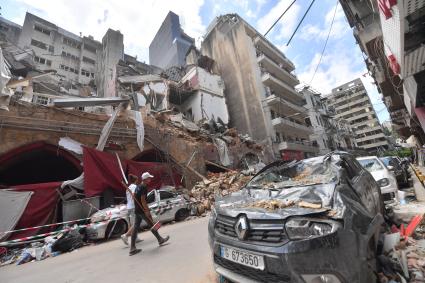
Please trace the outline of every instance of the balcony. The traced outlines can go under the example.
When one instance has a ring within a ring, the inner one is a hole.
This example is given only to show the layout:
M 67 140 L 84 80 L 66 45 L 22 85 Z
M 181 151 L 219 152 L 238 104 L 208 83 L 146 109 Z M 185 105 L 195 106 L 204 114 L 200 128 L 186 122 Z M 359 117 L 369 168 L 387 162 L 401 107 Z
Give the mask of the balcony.
M 313 134 L 313 129 L 295 120 L 289 120 L 288 118 L 278 117 L 279 118 L 274 118 L 272 121 L 272 125 L 278 129 L 284 131 L 292 131 L 304 136 L 307 137 L 312 134 Z
M 273 95 L 268 96 L 263 102 L 270 106 L 274 106 L 280 109 L 281 109 L 282 112 L 287 114 L 290 115 L 297 113 L 306 113 L 307 109 L 304 107 L 296 104 L 292 102 L 273 94 Z
M 283 81 L 288 84 L 292 87 L 294 87 L 300 83 L 296 76 L 292 74 L 285 69 L 277 63 L 270 58 L 264 54 L 259 53 L 261 54 L 257 57 L 257 62 L 270 73 L 271 73 L 277 78 Z
M 377 127 L 368 127 L 362 130 L 360 130 L 356 131 L 356 134 L 362 134 L 373 131 L 378 130 L 382 130 L 380 126 L 375 126 Z
M 254 44 L 258 50 L 265 54 L 274 61 L 285 66 L 285 68 L 291 71 L 295 69 L 295 67 L 293 63 L 285 57 L 283 53 L 282 53 L 273 45 L 265 39 L 263 37 L 257 36 L 254 40 Z
M 313 144 L 309 142 L 286 141 L 284 141 L 280 143 L 279 142 L 278 147 L 279 151 L 286 150 L 302 151 L 303 152 L 318 153 L 319 151 L 319 147 L 317 146 L 313 146 Z
M 379 138 L 385 138 L 385 137 L 384 133 L 380 133 L 378 134 L 372 135 L 359 138 L 356 138 L 356 141 L 357 143 L 369 140 L 371 140 Z
M 385 140 L 386 141 L 374 142 L 376 143 L 367 144 L 359 146 L 360 148 L 367 149 L 373 148 L 381 146 L 387 146 L 388 144 L 389 143 Z
M 269 87 L 277 93 L 281 94 L 280 96 L 295 103 L 303 103 L 304 99 L 303 95 L 297 92 L 287 84 L 269 73 L 263 73 L 262 76 L 262 80 L 263 84 Z

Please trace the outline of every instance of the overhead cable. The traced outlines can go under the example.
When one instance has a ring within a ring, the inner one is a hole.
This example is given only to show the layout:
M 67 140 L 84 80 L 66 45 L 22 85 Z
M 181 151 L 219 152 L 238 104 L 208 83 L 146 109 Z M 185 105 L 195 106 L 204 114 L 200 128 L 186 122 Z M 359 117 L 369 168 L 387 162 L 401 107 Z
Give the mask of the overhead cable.
M 265 38 L 266 36 L 278 22 L 283 16 L 291 7 L 296 1 L 297 0 L 294 0 L 286 9 L 280 16 L 267 31 L 264 35 Z
M 304 14 L 302 18 L 297 26 L 295 30 L 291 36 L 287 44 L 285 45 L 287 46 L 289 45 L 292 39 L 296 33 L 298 29 L 302 23 L 309 11 L 315 1 L 316 0 L 312 0 L 312 1 L 309 6 L 305 13 Z
M 316 67 L 312 77 L 310 81 L 310 85 L 314 79 L 316 73 L 321 63 L 321 61 L 322 59 L 327 46 L 328 40 L 330 36 L 332 29 L 334 21 L 336 15 L 337 9 L 339 2 L 338 0 L 337 1 L 335 7 L 335 8 L 333 16 L 330 27 L 326 40 L 321 53 L 319 61 Z

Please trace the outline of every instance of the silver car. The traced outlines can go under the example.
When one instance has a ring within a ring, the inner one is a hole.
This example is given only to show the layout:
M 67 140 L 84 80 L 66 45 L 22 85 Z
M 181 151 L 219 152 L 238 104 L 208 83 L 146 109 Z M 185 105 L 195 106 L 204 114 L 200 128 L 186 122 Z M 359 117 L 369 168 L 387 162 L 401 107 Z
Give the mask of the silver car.
M 159 221 L 162 223 L 173 221 L 181 221 L 189 216 L 191 209 L 190 203 L 181 195 L 168 189 L 161 189 L 157 190 L 153 190 L 147 194 L 147 200 L 154 222 Z M 121 235 L 127 231 L 130 225 L 130 221 L 127 214 L 127 208 L 125 204 L 123 204 L 101 210 L 91 216 L 91 225 L 86 228 L 87 237 L 92 240 L 107 239 L 117 237 Z M 140 227 L 145 227 L 146 223 L 143 221 Z
M 396 198 L 398 189 L 397 181 L 395 176 L 385 165 L 377 156 L 367 156 L 363 157 L 356 158 L 363 167 L 370 172 L 373 177 L 380 187 L 384 202 L 392 201 Z

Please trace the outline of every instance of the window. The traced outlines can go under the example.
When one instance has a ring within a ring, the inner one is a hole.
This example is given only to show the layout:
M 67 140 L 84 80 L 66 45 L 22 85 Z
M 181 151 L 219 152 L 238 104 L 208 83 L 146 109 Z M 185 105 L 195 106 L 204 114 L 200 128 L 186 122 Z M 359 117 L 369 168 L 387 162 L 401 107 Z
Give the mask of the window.
M 63 50 L 61 56 L 64 57 L 69 58 L 74 60 L 78 60 L 80 59 L 76 56 L 64 51 Z
M 81 48 L 81 44 L 77 41 L 67 37 L 63 37 L 63 43 L 69 46 L 73 47 L 77 49 L 80 49 Z
M 153 203 L 155 200 L 155 195 L 154 191 L 151 191 L 147 196 L 146 200 L 148 204 L 151 203 Z
M 49 44 L 48 50 L 49 52 L 54 53 L 54 47 L 50 45 Z
M 32 99 L 32 102 L 36 104 L 44 105 L 48 105 L 49 99 L 50 98 L 42 96 L 36 95 L 34 95 Z
M 47 66 L 51 66 L 52 61 L 51 60 L 47 60 L 44 58 L 36 56 L 34 56 L 34 62 L 36 62 L 40 64 L 46 64 Z
M 83 62 L 90 64 L 95 65 L 95 60 L 93 60 L 84 56 L 83 57 Z
M 81 70 L 81 74 L 87 77 L 90 77 L 91 72 L 90 74 L 90 72 L 83 69 Z
M 271 119 L 275 119 L 276 115 L 274 111 L 272 110 L 270 110 L 271 118 Z
M 31 41 L 31 45 L 35 46 L 42 49 L 47 50 L 48 48 L 48 47 L 45 43 L 32 39 Z
M 46 60 L 46 64 L 47 66 L 51 66 L 52 62 L 51 60 Z
M 9 29 L 7 26 L 0 25 L 0 30 L 3 31 L 7 32 Z
M 50 36 L 50 32 L 51 32 L 50 30 L 39 25 L 34 25 L 34 30 L 38 31 L 39 32 L 43 33 L 49 36 Z
M 167 199 L 169 199 L 174 198 L 174 194 L 170 192 L 166 191 L 160 191 L 160 197 L 161 201 Z
M 96 48 L 89 45 L 84 44 L 84 49 L 95 54 L 96 54 Z

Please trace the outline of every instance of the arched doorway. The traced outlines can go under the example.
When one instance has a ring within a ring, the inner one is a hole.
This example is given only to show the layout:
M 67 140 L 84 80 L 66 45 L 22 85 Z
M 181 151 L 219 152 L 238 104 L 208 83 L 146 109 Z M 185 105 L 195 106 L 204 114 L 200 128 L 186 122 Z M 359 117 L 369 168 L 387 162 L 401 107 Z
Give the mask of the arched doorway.
M 82 168 L 80 164 L 80 160 L 70 153 L 63 149 L 45 142 L 41 141 L 16 148 L 0 156 L 0 186 L 6 187 L 16 185 L 30 184 L 50 182 L 67 180 L 76 178 L 81 174 Z
M 167 159 L 165 154 L 159 150 L 158 150 L 154 148 L 146 150 L 145 150 L 134 157 L 132 159 L 133 161 L 144 162 L 167 162 Z

